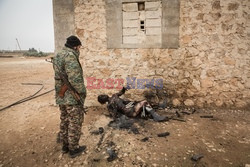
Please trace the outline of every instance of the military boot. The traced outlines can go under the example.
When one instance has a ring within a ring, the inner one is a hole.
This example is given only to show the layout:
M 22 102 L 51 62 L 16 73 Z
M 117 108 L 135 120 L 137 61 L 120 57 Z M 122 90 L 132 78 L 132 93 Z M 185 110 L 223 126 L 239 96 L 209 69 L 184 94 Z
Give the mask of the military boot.
M 62 153 L 64 154 L 69 152 L 69 150 L 68 145 L 63 145 L 62 148 Z
M 80 146 L 80 147 L 74 150 L 69 150 L 69 156 L 70 158 L 74 158 L 80 155 L 86 150 L 86 146 Z
M 154 121 L 159 122 L 166 121 L 167 119 L 167 117 L 165 116 L 161 116 L 155 112 L 153 108 L 149 107 L 146 107 L 146 111 L 152 116 Z
M 62 153 L 64 154 L 69 152 L 69 146 L 68 148 L 69 144 L 66 142 L 62 141 Z

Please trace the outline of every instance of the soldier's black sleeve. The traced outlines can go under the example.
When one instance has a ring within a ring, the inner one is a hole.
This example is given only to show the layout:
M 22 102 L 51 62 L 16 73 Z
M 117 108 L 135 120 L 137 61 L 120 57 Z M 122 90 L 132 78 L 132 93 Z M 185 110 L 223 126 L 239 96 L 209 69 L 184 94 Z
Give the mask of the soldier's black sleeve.
M 117 93 L 115 94 L 118 96 L 120 96 L 126 93 L 125 92 L 127 89 L 124 87 L 123 86 L 122 90 L 121 90 Z

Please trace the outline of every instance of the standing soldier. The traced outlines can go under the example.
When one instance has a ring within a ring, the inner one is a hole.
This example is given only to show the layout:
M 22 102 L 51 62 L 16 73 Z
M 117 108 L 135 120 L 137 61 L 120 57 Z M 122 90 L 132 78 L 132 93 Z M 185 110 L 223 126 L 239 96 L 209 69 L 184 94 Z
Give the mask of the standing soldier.
M 81 127 L 83 122 L 84 116 L 84 103 L 86 96 L 86 89 L 84 84 L 83 73 L 81 65 L 79 61 L 79 56 L 80 52 L 81 42 L 76 36 L 71 36 L 67 38 L 65 46 L 53 59 L 53 66 L 55 73 L 55 78 L 56 104 L 58 104 L 61 112 L 60 119 L 61 119 L 60 126 L 60 130 L 59 135 L 63 145 L 62 150 L 63 153 L 69 153 L 70 158 L 73 158 L 81 154 L 86 148 L 86 146 L 79 146 L 79 141 L 81 134 Z

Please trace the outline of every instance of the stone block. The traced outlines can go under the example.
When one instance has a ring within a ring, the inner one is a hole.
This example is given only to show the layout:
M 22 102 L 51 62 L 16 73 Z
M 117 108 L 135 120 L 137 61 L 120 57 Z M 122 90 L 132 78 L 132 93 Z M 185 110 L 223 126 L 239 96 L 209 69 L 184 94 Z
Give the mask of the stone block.
M 123 29 L 123 36 L 132 36 L 138 34 L 138 28 L 127 28 Z
M 245 87 L 248 89 L 250 89 L 250 78 L 248 78 L 245 84 Z
M 186 43 L 184 44 L 191 42 L 192 38 L 190 35 L 185 35 L 185 37 L 184 35 L 182 39 L 183 43 Z
M 126 44 L 134 44 L 138 43 L 138 37 L 136 36 L 123 36 L 123 43 Z
M 146 11 L 146 18 L 153 18 L 158 19 L 156 18 L 161 18 L 162 14 L 162 10 L 160 9 L 156 11 Z
M 193 106 L 194 104 L 193 100 L 189 99 L 188 99 L 184 101 L 184 104 L 187 106 Z
M 159 9 L 160 7 L 161 9 L 161 2 L 159 1 L 157 2 L 145 2 L 145 10 L 148 11 L 155 11 Z
M 199 81 L 195 79 L 193 79 L 192 84 L 197 90 L 200 90 L 200 81 Z
M 201 65 L 202 63 L 202 61 L 198 58 L 194 58 L 196 59 L 192 60 L 192 65 L 193 67 L 197 67 Z
M 160 18 L 158 19 L 146 19 L 146 27 L 161 27 L 162 23 L 161 25 L 161 19 Z
M 181 102 L 177 99 L 173 99 L 172 103 L 173 103 L 174 106 L 180 106 L 181 104 Z
M 125 3 L 121 6 L 123 6 L 122 9 L 123 7 L 123 11 L 129 12 L 133 12 L 138 11 L 138 4 L 136 3 Z
M 233 59 L 229 57 L 224 57 L 226 58 L 223 58 L 224 63 L 227 65 L 232 65 L 232 66 L 236 64 L 236 61 Z
M 154 28 L 146 28 L 146 35 L 161 35 L 161 28 L 157 27 L 152 27 Z
M 123 28 L 129 27 L 133 28 L 132 27 L 136 28 L 139 27 L 139 21 L 137 20 L 124 20 L 123 23 Z
M 139 20 L 145 20 L 145 12 L 139 12 Z
M 139 18 L 139 12 L 123 12 L 123 20 L 135 20 Z
M 146 43 L 161 43 L 161 36 L 159 35 L 154 35 L 150 36 L 146 36 Z

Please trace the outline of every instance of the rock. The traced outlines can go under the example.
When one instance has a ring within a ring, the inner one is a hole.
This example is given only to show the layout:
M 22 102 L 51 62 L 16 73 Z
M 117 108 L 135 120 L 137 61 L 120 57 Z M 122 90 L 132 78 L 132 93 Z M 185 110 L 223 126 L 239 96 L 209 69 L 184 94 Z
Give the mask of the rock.
M 190 35 L 185 35 L 183 38 L 183 43 L 187 43 L 191 42 L 192 38 Z
M 221 107 L 223 105 L 223 101 L 221 100 L 216 100 L 215 104 L 217 107 Z
M 173 99 L 173 105 L 176 106 L 180 106 L 181 102 L 177 99 Z
M 200 81 L 199 81 L 195 79 L 193 79 L 192 85 L 198 90 L 202 89 L 200 87 Z
M 140 156 L 136 156 L 136 159 L 139 161 L 143 161 Z
M 250 79 L 249 77 L 246 83 L 245 82 L 245 87 L 249 89 L 250 87 Z
M 60 161 L 62 158 L 63 154 L 60 154 L 58 158 Z
M 197 48 L 191 47 L 193 48 L 189 48 L 189 52 L 190 52 L 192 56 L 195 56 L 199 54 L 199 50 L 195 49 Z
M 192 62 L 193 67 L 197 67 L 201 65 L 202 63 L 202 62 L 199 58 L 195 58 Z
M 187 106 L 193 106 L 194 104 L 193 100 L 189 99 L 188 99 L 184 101 L 184 104 Z
M 204 157 L 202 154 L 196 154 L 198 155 L 193 155 L 191 158 L 192 161 L 197 161 Z
M 225 64 L 228 65 L 235 65 L 236 63 L 237 62 L 233 59 L 229 57 L 226 57 L 223 59 Z
M 203 88 L 207 88 L 212 87 L 214 82 L 209 78 L 208 78 L 201 80 L 201 87 Z
M 245 106 L 247 106 L 247 102 L 246 102 L 242 100 L 237 99 L 235 105 L 237 106 L 235 107 L 241 108 Z
M 123 157 L 127 157 L 128 155 L 129 154 L 125 153 L 124 152 Z

